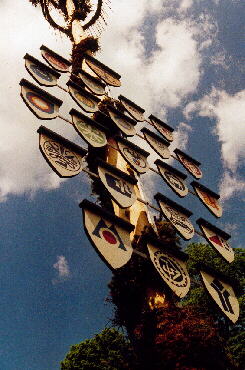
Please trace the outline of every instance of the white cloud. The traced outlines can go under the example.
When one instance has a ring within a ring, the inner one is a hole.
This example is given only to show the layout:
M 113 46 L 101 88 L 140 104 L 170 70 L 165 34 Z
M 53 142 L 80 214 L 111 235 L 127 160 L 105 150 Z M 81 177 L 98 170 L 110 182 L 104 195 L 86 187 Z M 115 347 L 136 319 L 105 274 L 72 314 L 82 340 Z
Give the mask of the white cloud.
M 219 190 L 222 203 L 226 200 L 230 199 L 231 197 L 235 195 L 239 195 L 240 193 L 245 192 L 245 181 L 233 174 L 228 171 L 225 171 L 223 176 L 219 185 Z
M 65 257 L 65 256 L 60 255 L 62 256 L 57 256 L 57 262 L 52 266 L 57 270 L 58 274 L 58 278 L 51 281 L 54 283 L 62 282 L 68 279 L 70 275 L 70 272 L 68 263 Z
M 189 137 L 189 134 L 192 130 L 191 125 L 190 127 L 187 123 L 181 122 L 178 126 L 176 131 L 174 133 L 174 140 L 170 147 L 171 148 L 177 148 L 181 150 L 185 150 L 187 146 Z
M 190 8 L 193 4 L 193 0 L 182 0 L 180 4 L 180 10 L 185 11 Z
M 245 154 L 245 135 L 244 131 L 245 123 L 245 90 L 238 92 L 233 95 L 229 95 L 226 91 L 213 88 L 210 94 L 197 101 L 192 102 L 187 105 L 185 109 L 185 114 L 188 119 L 194 112 L 201 116 L 206 116 L 211 118 L 215 118 L 216 122 L 215 132 L 221 143 L 222 158 L 224 162 L 224 166 L 234 172 Z

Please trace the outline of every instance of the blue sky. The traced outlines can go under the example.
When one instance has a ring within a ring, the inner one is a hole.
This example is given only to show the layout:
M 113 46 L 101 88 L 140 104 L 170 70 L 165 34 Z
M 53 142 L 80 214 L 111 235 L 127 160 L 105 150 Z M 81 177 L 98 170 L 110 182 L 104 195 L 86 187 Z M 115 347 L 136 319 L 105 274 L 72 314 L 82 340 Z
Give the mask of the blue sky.
M 31 79 L 24 67 L 23 56 L 28 53 L 41 60 L 39 47 L 43 44 L 69 58 L 70 42 L 52 30 L 42 18 L 40 10 L 32 7 L 27 0 L 15 0 L 15 7 L 8 0 L 2 0 L 0 8 L 5 16 L 1 23 L 1 79 L 0 162 L 1 280 L 1 297 L 0 301 L 1 325 L 0 368 L 6 370 L 50 370 L 59 369 L 59 363 L 64 357 L 71 345 L 92 336 L 103 328 L 112 316 L 113 308 L 104 302 L 108 293 L 107 284 L 110 280 L 111 273 L 90 245 L 83 231 L 81 211 L 77 205 L 84 198 L 91 198 L 90 183 L 85 173 L 64 182 L 49 168 L 38 150 L 37 128 L 42 124 L 87 148 L 70 126 L 58 119 L 40 122 L 24 105 L 19 95 L 19 81 L 23 78 Z M 188 153 L 201 162 L 204 175 L 200 182 L 221 194 L 224 210 L 223 218 L 217 220 L 204 208 L 197 198 L 189 194 L 185 199 L 179 199 L 158 176 L 146 175 L 142 177 L 146 195 L 153 201 L 153 194 L 159 191 L 193 212 L 192 222 L 201 217 L 232 234 L 231 246 L 244 248 L 244 167 L 245 139 L 244 135 L 245 99 L 244 81 L 241 76 L 244 71 L 244 2 L 236 0 L 175 0 L 125 0 L 121 1 L 111 0 L 112 11 L 109 17 L 107 27 L 101 37 L 102 49 L 98 58 L 122 75 L 122 88 L 112 90 L 113 97 L 123 94 L 146 109 L 146 115 L 154 114 L 176 129 L 176 135 L 171 150 L 177 147 Z M 71 107 L 79 109 L 69 96 L 57 88 L 46 88 L 50 93 L 65 101 L 60 111 L 66 118 Z M 150 161 L 152 165 L 157 156 L 145 145 L 145 149 L 151 151 Z M 175 160 L 170 164 L 185 172 Z M 68 77 L 63 75 L 60 84 L 64 86 Z M 188 176 L 188 184 L 194 179 Z M 198 236 L 193 241 L 201 241 Z

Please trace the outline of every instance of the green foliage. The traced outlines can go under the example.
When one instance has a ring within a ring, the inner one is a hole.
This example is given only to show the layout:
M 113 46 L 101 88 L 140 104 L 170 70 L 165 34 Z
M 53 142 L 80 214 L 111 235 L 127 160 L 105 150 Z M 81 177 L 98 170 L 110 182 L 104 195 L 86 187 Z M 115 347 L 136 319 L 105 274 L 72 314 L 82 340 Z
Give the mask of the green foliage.
M 101 333 L 96 335 L 94 338 L 86 340 L 76 345 L 71 346 L 71 348 L 65 359 L 61 363 L 61 370 L 128 370 L 133 369 L 133 358 L 129 342 L 124 336 L 116 330 L 106 328 Z
M 195 306 L 196 310 L 200 312 L 206 312 L 206 315 L 213 317 L 216 322 L 220 334 L 226 342 L 226 351 L 230 360 L 235 368 L 242 369 L 245 362 L 245 313 L 245 298 L 244 294 L 245 282 L 245 271 L 244 267 L 245 257 L 245 253 L 244 249 L 234 248 L 235 256 L 234 261 L 230 264 L 221 258 L 209 245 L 198 243 L 192 243 L 186 248 L 185 252 L 189 254 L 188 268 L 191 278 L 191 288 L 186 298 L 182 302 L 182 306 Z M 223 315 L 202 285 L 197 263 L 204 263 L 217 271 L 218 271 L 230 278 L 234 282 L 233 286 L 239 301 L 240 307 L 240 315 L 239 319 L 235 325 L 230 323 Z

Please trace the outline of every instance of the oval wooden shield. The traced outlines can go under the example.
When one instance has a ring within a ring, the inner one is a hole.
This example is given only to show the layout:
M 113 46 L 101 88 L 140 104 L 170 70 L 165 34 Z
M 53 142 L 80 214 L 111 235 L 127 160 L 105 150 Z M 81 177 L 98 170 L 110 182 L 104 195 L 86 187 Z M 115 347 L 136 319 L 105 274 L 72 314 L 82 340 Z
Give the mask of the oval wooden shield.
M 131 117 L 137 121 L 142 122 L 145 120 L 144 115 L 145 110 L 140 107 L 133 102 L 127 98 L 121 95 L 117 97 L 123 105 L 124 107 Z
M 84 71 L 81 70 L 79 74 L 79 77 L 89 90 L 93 93 L 97 95 L 104 95 L 105 93 L 105 87 L 106 85 L 97 78 L 94 77 Z
M 119 150 L 123 157 L 133 168 L 135 170 L 139 173 L 146 173 L 149 168 L 149 166 L 147 160 L 147 156 L 150 154 L 127 140 L 117 137 L 117 142 Z
M 154 163 L 157 165 L 159 172 L 163 179 L 171 188 L 178 196 L 183 197 L 187 195 L 188 193 L 188 188 L 184 180 L 185 180 L 187 176 L 181 172 L 167 164 L 157 159 Z
M 59 108 L 63 102 L 52 95 L 41 89 L 35 85 L 24 79 L 20 80 L 21 90 L 21 96 L 23 100 L 27 106 L 36 117 L 40 119 L 52 119 L 56 118 L 59 112 Z
M 34 79 L 38 83 L 43 86 L 53 86 L 57 85 L 57 81 L 60 76 L 60 74 L 49 67 L 28 54 L 26 54 L 24 58 L 25 60 L 25 66 L 27 70 Z
M 85 59 L 86 63 L 97 76 L 103 80 L 106 84 L 117 87 L 121 86 L 120 78 L 122 77 L 117 73 L 115 72 L 105 65 L 100 62 L 96 59 L 91 56 L 87 55 L 85 55 Z
M 238 320 L 239 316 L 239 304 L 233 289 L 231 285 L 221 280 L 216 277 L 211 275 L 204 271 L 200 271 L 203 281 L 207 290 L 213 299 L 227 317 L 234 323 Z
M 219 203 L 218 200 L 220 196 L 204 186 L 195 181 L 194 181 L 190 184 L 192 185 L 194 190 L 198 197 L 205 206 L 207 208 L 208 208 L 211 213 L 218 218 L 222 216 L 222 207 Z
M 155 128 L 160 134 L 164 136 L 165 139 L 171 142 L 172 140 L 173 142 L 173 133 L 174 129 L 168 125 L 167 124 L 156 117 L 152 115 L 151 115 L 148 117 Z
M 136 131 L 134 127 L 136 123 L 137 122 L 133 120 L 122 113 L 116 109 L 112 108 L 113 107 L 108 107 L 109 114 L 114 123 L 115 123 L 120 130 L 128 136 L 134 136 L 136 133 Z
M 130 233 L 134 228 L 134 226 L 116 216 L 110 214 L 103 209 L 86 200 L 85 200 L 79 205 L 83 210 L 83 217 L 85 230 L 93 246 L 107 265 L 112 269 L 118 269 L 127 263 L 130 259 L 133 251 L 130 239 Z
M 63 73 L 66 73 L 70 71 L 71 62 L 54 52 L 45 46 L 43 44 L 40 48 L 42 57 L 46 60 L 48 64 L 56 70 Z
M 158 202 L 162 212 L 166 219 L 172 223 L 172 224 L 182 237 L 186 240 L 190 240 L 194 235 L 194 228 L 192 224 L 189 220 L 188 217 L 193 214 L 188 210 L 159 193 L 155 195 L 155 198 Z
M 100 100 L 98 98 L 76 84 L 70 81 L 66 84 L 68 85 L 69 93 L 72 98 L 78 105 L 80 107 L 86 112 L 89 113 L 93 113 L 97 111 L 98 109 L 98 104 Z
M 178 149 L 175 149 L 174 151 L 179 161 L 186 169 L 189 173 L 197 179 L 200 179 L 202 176 L 202 172 L 199 167 L 200 163 L 200 162 L 197 161 L 189 156 Z
M 95 121 L 86 116 L 79 112 L 74 109 L 73 109 L 69 112 L 72 117 L 73 126 L 77 132 L 86 142 L 94 147 L 102 147 L 106 145 L 107 143 L 106 131 L 105 131 L 104 127 L 99 124 Z
M 164 159 L 168 159 L 170 156 L 170 152 L 168 146 L 169 148 L 170 143 L 166 141 L 154 133 L 149 130 L 145 128 L 144 128 L 140 131 L 143 132 L 143 133 L 146 140 L 153 150 L 158 154 Z
M 156 269 L 162 278 L 165 282 L 177 296 L 181 298 L 185 296 L 188 292 L 190 287 L 190 280 L 188 272 L 186 267 L 186 263 L 180 259 L 154 246 L 149 242 L 147 245 L 151 260 L 153 263 Z
M 196 221 L 200 228 L 203 234 L 203 235 L 209 244 L 217 250 L 229 263 L 233 262 L 234 258 L 234 252 L 232 248 L 230 246 L 227 241 L 230 237 L 230 235 L 229 235 L 215 226 L 211 224 L 205 220 L 201 218 Z
M 47 162 L 50 166 L 58 175 L 58 176 L 63 178 L 67 177 L 71 177 L 75 176 L 81 172 L 83 167 L 83 158 L 86 154 L 86 151 L 82 148 L 71 142 L 59 135 L 43 126 L 38 129 L 39 135 L 39 147 L 42 154 Z
M 107 189 L 111 195 L 114 201 L 122 208 L 127 208 L 133 205 L 137 198 L 135 193 L 134 186 L 138 181 L 134 179 L 127 174 L 121 171 L 115 167 L 108 164 L 104 162 L 99 162 L 98 173 L 102 182 Z

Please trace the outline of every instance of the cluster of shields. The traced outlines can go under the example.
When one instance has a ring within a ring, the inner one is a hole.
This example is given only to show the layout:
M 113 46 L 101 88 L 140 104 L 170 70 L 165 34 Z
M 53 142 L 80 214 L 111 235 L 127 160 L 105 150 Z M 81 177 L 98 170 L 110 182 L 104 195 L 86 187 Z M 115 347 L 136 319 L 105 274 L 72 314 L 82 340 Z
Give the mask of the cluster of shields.
M 97 173 L 91 174 L 98 178 L 112 200 L 122 209 L 130 208 L 137 202 L 143 202 L 151 207 L 151 205 L 138 197 L 136 191 L 139 176 L 149 171 L 156 172 L 180 199 L 191 194 L 199 198 L 205 207 L 217 218 L 222 217 L 222 207 L 217 194 L 199 182 L 202 176 L 201 163 L 176 147 L 171 154 L 169 147 L 174 138 L 174 129 L 154 115 L 144 118 L 145 110 L 124 96 L 119 94 L 118 101 L 123 109 L 119 109 L 117 104 L 112 102 L 107 108 L 107 113 L 100 122 L 92 118 L 99 109 L 99 104 L 108 93 L 108 86 L 121 87 L 120 75 L 87 53 L 81 62 L 81 69 L 76 76 L 76 84 L 71 78 L 71 62 L 43 45 L 40 49 L 42 56 L 48 65 L 28 54 L 24 56 L 26 69 L 38 85 L 23 78 L 20 82 L 22 99 L 33 114 L 40 119 L 45 120 L 60 118 L 73 126 L 77 133 L 88 146 L 87 150 L 43 126 L 38 129 L 40 151 L 51 168 L 61 177 L 73 177 L 86 170 L 85 161 L 90 147 L 96 148 L 111 147 L 117 151 L 127 163 L 130 169 L 129 174 L 98 157 L 97 164 Z M 129 261 L 134 251 L 131 244 L 130 234 L 136 227 L 124 219 L 106 211 L 97 205 L 85 199 L 81 203 L 85 230 L 93 246 L 107 265 L 113 270 L 121 267 Z M 159 206 L 158 210 L 169 221 L 184 240 L 189 240 L 197 233 L 205 238 L 210 245 L 230 264 L 234 259 L 234 252 L 228 243 L 230 235 L 201 217 L 196 221 L 201 231 L 196 231 L 189 218 L 193 213 L 159 192 L 154 196 Z M 166 250 L 158 239 L 148 239 L 147 244 L 150 259 L 164 281 L 178 297 L 183 297 L 188 293 L 191 281 L 185 264 L 188 257 L 185 253 Z M 200 271 L 206 289 L 223 312 L 232 322 L 236 322 L 239 316 L 239 305 L 232 286 L 232 282 L 217 272 L 203 266 Z M 39 86 L 48 87 L 57 86 L 66 91 L 76 103 L 77 109 L 72 108 L 69 113 L 70 118 L 61 117 L 59 109 L 63 102 Z M 136 135 L 144 142 L 144 148 L 148 145 L 161 157 L 154 162 L 157 167 L 151 168 L 148 162 L 149 152 L 127 139 Z M 186 181 L 187 175 L 165 162 L 172 156 L 195 180 L 190 183 L 194 191 L 189 190 Z M 69 76 L 66 89 L 57 84 L 62 72 Z M 147 125 L 137 132 L 136 127 L 138 122 L 143 122 Z M 111 125 L 120 133 L 112 137 Z

